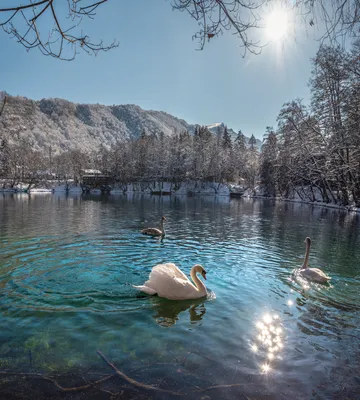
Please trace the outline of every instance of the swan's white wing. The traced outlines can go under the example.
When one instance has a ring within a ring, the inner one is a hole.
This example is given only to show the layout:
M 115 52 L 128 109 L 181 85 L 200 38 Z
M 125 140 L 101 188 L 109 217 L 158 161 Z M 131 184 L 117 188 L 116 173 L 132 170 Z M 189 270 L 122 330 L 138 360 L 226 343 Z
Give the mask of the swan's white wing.
M 305 269 L 300 271 L 300 274 L 305 277 L 313 281 L 318 282 L 325 282 L 332 279 L 321 270 L 317 268 L 307 268 Z
M 172 276 L 173 278 L 182 279 L 191 283 L 186 275 L 173 263 L 167 263 L 165 264 L 160 264 L 153 267 L 149 277 L 149 280 L 151 280 L 153 274 L 165 274 L 169 276 Z
M 194 298 L 203 296 L 190 281 L 183 272 L 172 263 L 165 264 L 160 264 L 153 267 L 148 280 L 144 285 L 155 290 L 158 295 L 172 300 L 178 300 Z

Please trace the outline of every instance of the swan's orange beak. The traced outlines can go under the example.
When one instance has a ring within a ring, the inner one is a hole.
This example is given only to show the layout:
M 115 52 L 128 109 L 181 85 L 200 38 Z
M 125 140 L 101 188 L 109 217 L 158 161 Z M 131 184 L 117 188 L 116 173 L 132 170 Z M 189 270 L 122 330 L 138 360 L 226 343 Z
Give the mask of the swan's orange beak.
M 205 281 L 207 278 L 206 277 L 206 273 L 204 270 L 201 274 Z

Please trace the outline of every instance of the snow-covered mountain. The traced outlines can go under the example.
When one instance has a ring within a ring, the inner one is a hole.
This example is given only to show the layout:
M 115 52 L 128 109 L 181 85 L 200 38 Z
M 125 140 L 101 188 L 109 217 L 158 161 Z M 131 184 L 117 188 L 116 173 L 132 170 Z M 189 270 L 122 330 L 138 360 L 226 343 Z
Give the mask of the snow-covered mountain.
M 0 137 L 6 137 L 11 142 L 18 141 L 20 137 L 27 138 L 32 144 L 35 149 L 47 149 L 51 146 L 54 152 L 70 149 L 78 149 L 91 152 L 98 150 L 101 145 L 109 148 L 115 143 L 131 137 L 138 137 L 144 129 L 148 133 L 171 135 L 185 131 L 193 132 L 196 126 L 162 111 L 147 111 L 136 105 L 118 105 L 108 106 L 97 104 L 77 104 L 58 98 L 35 101 L 21 96 L 10 96 L 6 94 L 7 102 L 0 120 Z M 223 123 L 210 126 L 212 132 L 217 133 L 217 125 L 225 126 Z M 235 139 L 236 133 L 229 129 Z M 4 92 L 0 92 L 0 99 L 4 96 Z

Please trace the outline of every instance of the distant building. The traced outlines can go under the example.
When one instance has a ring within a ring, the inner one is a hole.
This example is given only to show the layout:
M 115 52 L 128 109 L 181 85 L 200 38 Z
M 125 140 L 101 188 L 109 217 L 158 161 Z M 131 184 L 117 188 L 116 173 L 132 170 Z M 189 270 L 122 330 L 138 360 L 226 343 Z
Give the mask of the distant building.
M 103 173 L 99 170 L 93 169 L 84 169 L 82 170 L 81 171 L 82 175 L 100 175 Z

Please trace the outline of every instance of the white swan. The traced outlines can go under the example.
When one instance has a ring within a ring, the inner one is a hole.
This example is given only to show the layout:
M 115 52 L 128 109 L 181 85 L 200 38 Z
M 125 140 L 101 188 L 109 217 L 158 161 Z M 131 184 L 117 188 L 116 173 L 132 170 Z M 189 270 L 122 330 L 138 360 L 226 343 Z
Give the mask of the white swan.
M 146 228 L 141 231 L 142 234 L 153 236 L 165 236 L 164 221 L 166 221 L 166 219 L 164 215 L 161 219 L 160 224 L 160 229 L 156 228 Z
M 157 294 L 158 296 L 172 300 L 180 300 L 195 299 L 203 297 L 207 295 L 207 291 L 203 282 L 197 277 L 196 273 L 201 273 L 202 277 L 206 280 L 206 270 L 200 265 L 194 265 L 191 270 L 190 275 L 195 284 L 195 286 L 182 271 L 173 263 L 167 263 L 165 264 L 160 264 L 153 267 L 148 280 L 142 285 L 133 287 L 148 294 L 153 295 Z
M 332 278 L 327 275 L 320 269 L 316 268 L 308 268 L 308 263 L 309 255 L 310 251 L 311 241 L 310 237 L 306 237 L 304 243 L 306 243 L 306 250 L 304 262 L 299 272 L 300 275 L 305 278 L 312 281 L 320 283 L 324 283 L 330 280 Z

